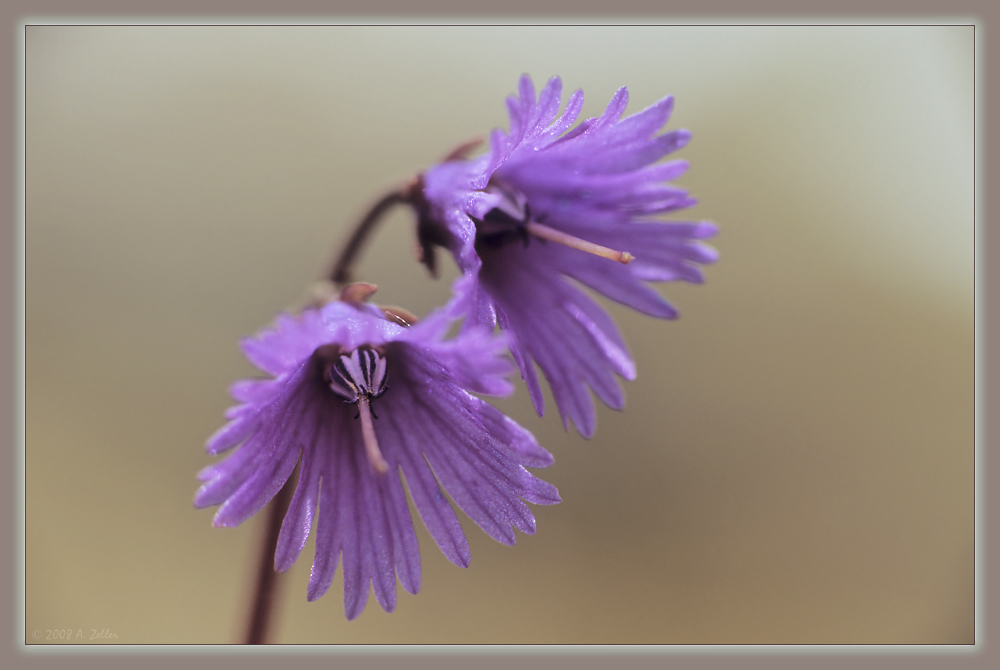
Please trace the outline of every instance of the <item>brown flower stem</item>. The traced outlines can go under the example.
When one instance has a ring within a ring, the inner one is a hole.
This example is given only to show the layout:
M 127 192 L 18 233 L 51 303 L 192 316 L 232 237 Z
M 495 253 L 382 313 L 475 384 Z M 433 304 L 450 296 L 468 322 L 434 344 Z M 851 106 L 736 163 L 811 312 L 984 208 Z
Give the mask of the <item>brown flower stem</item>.
M 353 266 L 355 260 L 377 223 L 389 209 L 395 205 L 409 202 L 409 189 L 405 188 L 390 193 L 381 198 L 368 212 L 358 225 L 344 247 L 329 276 L 330 280 L 336 285 L 341 286 L 351 281 Z
M 274 567 L 276 548 L 282 522 L 287 512 L 295 486 L 293 474 L 270 503 L 261 549 L 256 583 L 246 637 L 246 644 L 266 644 L 273 617 L 275 595 L 279 574 Z

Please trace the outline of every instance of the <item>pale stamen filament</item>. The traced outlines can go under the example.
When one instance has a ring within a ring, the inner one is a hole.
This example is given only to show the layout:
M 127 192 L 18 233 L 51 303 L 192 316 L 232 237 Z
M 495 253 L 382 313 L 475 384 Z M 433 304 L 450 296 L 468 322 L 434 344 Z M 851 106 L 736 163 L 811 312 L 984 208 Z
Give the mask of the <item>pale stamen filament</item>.
M 372 468 L 378 475 L 386 475 L 389 471 L 389 467 L 380 450 L 376 437 L 370 409 L 370 398 L 366 395 L 359 395 L 357 403 L 361 422 L 363 440 L 367 457 Z
M 602 257 L 610 259 L 627 265 L 634 259 L 633 255 L 626 251 L 619 251 L 590 242 L 534 221 L 528 221 L 525 225 L 526 230 L 533 236 Z

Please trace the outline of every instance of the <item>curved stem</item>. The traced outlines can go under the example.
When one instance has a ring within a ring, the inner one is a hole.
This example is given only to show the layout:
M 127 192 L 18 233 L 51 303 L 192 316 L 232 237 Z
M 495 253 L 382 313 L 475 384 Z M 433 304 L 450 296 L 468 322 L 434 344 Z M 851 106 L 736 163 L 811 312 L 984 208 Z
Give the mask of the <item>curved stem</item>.
M 280 528 L 290 503 L 296 477 L 292 475 L 276 496 L 271 501 L 262 543 L 256 584 L 246 638 L 246 644 L 266 644 L 272 618 L 274 598 L 279 573 L 274 568 L 275 555 Z
M 351 236 L 333 267 L 329 276 L 330 280 L 339 286 L 350 283 L 354 261 L 379 219 L 394 205 L 409 202 L 408 195 L 404 190 L 389 193 L 379 200 L 369 211 L 358 225 Z

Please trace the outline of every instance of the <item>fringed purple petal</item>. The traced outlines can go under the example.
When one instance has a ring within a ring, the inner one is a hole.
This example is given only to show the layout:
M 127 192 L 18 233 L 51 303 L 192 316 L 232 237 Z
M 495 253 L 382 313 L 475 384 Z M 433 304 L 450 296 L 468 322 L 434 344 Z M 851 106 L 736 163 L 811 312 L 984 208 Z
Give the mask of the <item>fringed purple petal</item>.
M 315 412 L 311 418 L 314 422 L 311 442 L 303 452 L 297 486 L 280 530 L 275 557 L 275 569 L 280 572 L 288 570 L 299 556 L 307 541 L 316 513 L 320 493 L 319 488 L 320 478 L 324 470 L 326 455 L 324 430 L 326 421 L 323 413 Z
M 516 144 L 509 136 L 499 129 L 495 129 L 491 132 L 490 141 L 490 149 L 489 160 L 485 168 L 477 180 L 475 185 L 477 189 L 482 189 L 486 187 L 489 179 L 493 174 L 507 159 Z
M 237 408 L 239 415 L 226 417 L 234 419 L 215 432 L 206 442 L 205 449 L 210 454 L 217 454 L 225 451 L 235 446 L 247 437 L 255 428 L 257 423 L 253 414 L 255 408 L 251 406 L 242 406 Z
M 392 612 L 396 605 L 396 583 L 392 529 L 386 504 L 387 493 L 385 480 L 396 473 L 391 472 L 384 476 L 374 474 L 365 461 L 359 468 L 358 479 L 361 486 L 361 497 L 363 513 L 359 515 L 358 526 L 367 530 L 367 550 L 363 557 L 366 575 L 370 578 L 377 602 L 387 612 Z
M 326 437 L 326 443 L 320 446 L 326 451 L 324 472 L 321 476 L 319 512 L 316 522 L 315 554 L 307 590 L 307 600 L 311 602 L 324 595 L 330 586 L 339 561 L 340 549 L 338 538 L 344 517 L 353 517 L 353 511 L 347 507 L 353 507 L 352 487 L 350 479 L 343 467 L 343 454 L 352 450 L 363 449 L 360 438 L 351 430 L 346 415 L 333 415 L 327 425 L 329 433 Z
M 251 363 L 267 373 L 277 376 L 294 368 L 299 361 L 310 353 L 309 342 L 314 336 L 317 327 L 321 327 L 318 313 L 305 313 L 298 320 L 287 314 L 281 314 L 275 319 L 275 328 L 261 332 L 256 338 L 246 338 L 241 343 L 244 354 Z
M 433 424 L 443 438 L 457 444 L 471 445 L 469 449 L 460 451 L 461 457 L 449 459 L 449 463 L 472 477 L 462 477 L 466 483 L 472 483 L 477 490 L 483 487 L 482 482 L 488 482 L 504 502 L 504 508 L 516 508 L 518 514 L 507 521 L 519 529 L 518 518 L 524 518 L 527 524 L 533 525 L 534 521 L 528 508 L 520 503 L 519 498 L 538 504 L 556 504 L 559 500 L 555 487 L 537 478 L 519 464 L 523 459 L 520 454 L 512 454 L 485 429 L 483 418 L 475 412 L 479 408 L 474 397 L 467 395 L 457 396 L 447 405 L 421 398 L 425 408 L 431 409 L 440 420 Z M 428 458 L 432 465 L 435 458 L 447 459 L 449 454 L 444 446 L 445 442 L 437 442 L 428 452 Z M 451 490 L 445 483 L 445 488 L 450 494 Z M 486 508 L 495 507 L 490 503 Z M 492 514 L 494 518 L 503 518 Z
M 530 433 L 483 401 L 454 386 L 431 393 L 427 393 L 428 383 L 420 387 L 415 379 L 410 387 L 414 411 L 424 413 L 428 418 L 421 424 L 437 426 L 450 440 L 453 448 L 448 450 L 447 441 L 435 440 L 429 449 L 425 446 L 425 454 L 435 450 L 443 455 L 454 452 L 459 456 L 454 461 L 465 460 L 513 500 L 517 497 L 550 504 L 558 500 L 554 487 L 531 474 L 521 465 L 532 463 L 552 463 L 551 455 L 537 444 Z M 414 378 L 423 377 L 432 381 L 440 376 L 440 367 L 414 352 L 410 367 Z
M 274 328 L 265 330 L 253 338 L 246 338 L 240 344 L 248 360 L 262 370 L 276 377 L 294 370 L 320 345 L 330 341 L 336 341 L 351 350 L 365 343 L 380 344 L 396 336 L 401 330 L 400 326 L 383 318 L 377 308 L 370 305 L 355 306 L 335 301 L 325 305 L 320 309 L 306 310 L 295 318 L 283 313 L 276 320 Z
M 221 504 L 213 520 L 213 524 L 218 527 L 234 527 L 242 523 L 264 507 L 279 491 L 291 475 L 297 462 L 298 454 L 293 451 L 280 457 L 277 461 L 271 459 L 270 467 L 257 472 L 254 476 L 245 481 L 240 487 Z
M 488 293 L 484 291 L 478 280 L 478 270 L 476 274 L 468 273 L 459 278 L 456 282 L 472 279 L 471 294 L 466 304 L 465 320 L 462 326 L 462 332 L 484 330 L 492 332 L 496 325 L 497 315 L 494 308 L 494 304 Z
M 610 125 L 618 121 L 626 108 L 628 103 L 628 92 L 626 87 L 621 87 L 614 95 L 603 113 L 592 127 L 587 130 L 588 134 L 597 132 L 600 129 Z
M 528 389 L 531 400 L 539 416 L 544 416 L 545 404 L 544 396 L 533 361 L 526 357 L 526 348 L 521 343 L 516 330 L 501 308 L 497 308 L 498 323 L 502 331 L 506 334 L 509 348 L 512 356 Z
M 359 490 L 361 469 L 369 467 L 367 462 L 363 462 L 363 451 L 354 439 L 354 448 L 338 448 L 336 455 L 338 460 L 337 495 L 337 520 L 334 537 L 334 551 L 339 550 L 342 555 L 343 586 L 345 615 L 349 621 L 355 619 L 365 607 L 369 591 L 369 577 L 364 572 L 363 556 L 368 550 L 368 524 L 362 521 L 362 502 Z
M 247 403 L 263 403 L 272 398 L 281 391 L 282 385 L 279 380 L 269 379 L 248 379 L 238 381 L 231 385 L 229 391 L 232 398 L 238 402 Z
M 558 112 L 561 99 L 562 84 L 559 77 L 552 77 L 547 83 L 539 95 L 539 97 L 536 114 L 533 120 L 537 128 L 536 133 L 539 134 L 543 132 L 550 126 Z
M 409 593 L 415 594 L 419 591 L 421 583 L 421 564 L 419 547 L 399 475 L 395 470 L 380 482 L 383 487 L 382 493 L 385 497 L 386 511 L 392 534 L 393 558 L 396 571 L 403 586 Z
M 657 137 L 636 139 L 618 144 L 605 144 L 597 130 L 590 127 L 588 131 L 571 140 L 568 134 L 559 144 L 553 144 L 539 160 L 539 165 L 545 163 L 568 173 L 572 171 L 583 174 L 615 174 L 634 171 L 651 164 L 666 155 L 682 148 L 690 141 L 691 135 L 687 130 L 673 131 Z M 512 180 L 505 170 L 501 175 L 507 182 Z M 521 161 L 511 161 L 511 167 L 520 166 Z
M 301 382 L 308 373 L 308 364 L 301 364 L 297 372 L 286 379 L 285 387 L 279 396 L 256 411 L 255 422 L 251 428 L 252 434 L 245 435 L 246 440 L 237 451 L 223 461 L 204 468 L 197 476 L 205 483 L 196 494 L 195 505 L 201 507 L 222 503 L 231 496 L 252 477 L 262 475 L 269 461 L 282 460 L 289 454 L 297 455 L 301 445 L 297 441 L 300 426 L 296 425 L 291 435 L 286 434 L 296 416 L 312 402 L 307 388 L 303 388 Z
M 443 431 L 436 421 L 425 424 L 414 424 L 414 434 L 426 447 L 425 458 L 443 487 L 465 513 L 490 536 L 503 544 L 512 545 L 517 540 L 510 526 L 509 511 L 504 509 L 505 505 L 515 504 L 488 482 L 484 482 L 470 472 L 466 460 L 459 467 L 461 474 L 455 470 L 455 463 L 451 460 L 456 455 L 449 453 L 449 458 L 441 458 L 439 450 L 434 448 L 436 440 L 443 441 L 445 445 L 453 446 L 455 438 Z M 534 521 L 526 507 L 521 512 L 518 526 L 532 528 Z
M 548 380 L 565 429 L 571 421 L 583 437 L 591 437 L 596 427 L 596 414 L 587 386 L 580 373 L 587 369 L 578 365 L 582 363 L 585 355 L 580 354 L 587 349 L 586 337 L 572 327 L 561 332 L 554 341 L 545 333 L 539 330 L 537 321 L 526 317 L 526 313 L 531 311 L 523 302 L 503 301 L 503 309 L 510 314 L 507 318 L 519 334 L 518 341 L 531 343 L 520 352 L 522 358 L 529 367 L 536 360 Z M 556 313 L 555 318 L 564 325 L 568 325 L 564 314 Z M 541 414 L 541 409 L 536 406 L 536 410 Z
M 551 249 L 552 261 L 557 264 L 561 272 L 615 301 L 648 315 L 665 319 L 673 319 L 677 317 L 677 310 L 657 292 L 639 279 L 625 266 L 598 257 L 580 258 L 580 253 L 570 249 Z
M 236 491 L 258 466 L 273 458 L 273 452 L 259 448 L 259 442 L 248 442 L 222 462 L 205 467 L 197 474 L 197 478 L 204 483 L 197 491 L 194 500 L 195 507 L 201 508 L 220 504 Z
M 684 281 L 696 284 L 704 283 L 704 276 L 699 267 L 689 265 L 679 264 L 663 266 L 641 261 L 634 261 L 630 270 L 631 274 L 637 279 L 646 282 Z
M 258 368 L 272 375 L 278 375 L 286 369 L 286 365 L 283 360 L 280 351 L 270 345 L 266 340 L 260 339 L 255 340 L 249 338 L 241 341 L 241 348 L 246 358 L 254 365 Z
M 390 448 L 397 456 L 415 506 L 425 526 L 440 549 L 447 559 L 460 567 L 468 567 L 471 557 L 467 540 L 455 514 L 419 451 L 412 451 L 410 445 L 413 436 L 402 426 L 394 413 L 385 412 L 380 428 L 389 427 L 380 431 L 381 444 L 385 450 Z
M 567 102 L 566 107 L 561 117 L 552 124 L 540 137 L 535 143 L 535 148 L 540 149 L 553 143 L 575 122 L 583 106 L 584 98 L 582 90 L 576 89 Z
M 444 487 L 466 513 L 497 539 L 513 537 L 498 527 L 509 523 L 522 530 L 533 528 L 533 517 L 518 498 L 552 502 L 558 501 L 555 489 L 532 475 L 520 465 L 517 452 L 497 438 L 516 436 L 520 448 L 529 452 L 529 457 L 541 461 L 547 454 L 538 447 L 532 449 L 523 443 L 531 437 L 526 431 L 517 434 L 508 429 L 498 436 L 488 430 L 487 425 L 498 423 L 496 417 L 483 417 L 483 402 L 454 386 L 443 386 L 437 383 L 444 371 L 435 361 L 411 350 L 406 357 L 408 381 L 405 392 L 399 391 L 394 399 L 397 413 L 404 411 L 424 418 L 414 424 L 423 431 L 422 448 Z M 409 407 L 400 409 L 398 403 L 408 403 Z
M 625 268 L 607 260 L 555 245 L 533 243 L 526 249 L 511 245 L 491 253 L 484 264 L 481 280 L 497 304 L 503 330 L 509 335 L 514 358 L 526 379 L 533 373 L 532 361 L 537 361 L 548 379 L 565 425 L 571 420 L 583 436 L 591 435 L 595 426 L 595 413 L 587 387 L 592 389 L 605 404 L 617 409 L 623 408 L 624 396 L 612 373 L 634 379 L 635 368 L 614 323 L 590 298 L 565 282 L 560 273 L 568 274 L 557 262 L 561 253 L 575 254 L 579 263 L 594 261 Z
M 500 356 L 506 349 L 506 343 L 503 337 L 495 337 L 492 331 L 474 325 L 463 330 L 459 338 L 447 341 L 439 341 L 420 344 L 420 348 L 425 354 L 438 360 L 450 373 L 455 383 L 464 388 L 477 392 L 493 395 L 509 395 L 513 390 L 513 386 L 506 377 L 512 369 L 509 360 Z
M 618 123 L 601 138 L 605 142 L 612 143 L 623 140 L 643 138 L 652 135 L 666 124 L 672 112 L 674 103 L 673 96 L 666 96 L 646 109 L 630 116 Z
M 533 82 L 531 78 L 528 74 L 522 74 L 518 83 L 518 94 L 522 117 L 525 121 L 527 127 L 531 127 L 536 120 L 534 117 L 535 101 L 535 90 Z
M 688 130 L 678 130 L 658 137 L 654 139 L 638 142 L 633 145 L 625 145 L 603 154 L 599 157 L 595 156 L 582 160 L 581 169 L 587 171 L 595 171 L 599 168 L 602 173 L 614 174 L 634 170 L 649 164 L 683 147 L 690 141 L 691 135 Z
M 667 189 L 666 192 L 674 196 L 686 194 L 685 189 L 661 184 L 682 175 L 689 165 L 684 161 L 670 161 L 665 163 L 650 165 L 632 172 L 607 174 L 603 173 L 586 173 L 578 170 L 572 161 L 546 160 L 524 161 L 506 168 L 505 175 L 523 187 L 525 194 L 534 204 L 540 214 L 558 208 L 551 203 L 548 208 L 541 206 L 541 199 L 557 204 L 569 199 L 589 204 L 599 198 L 611 203 L 615 197 L 625 199 L 634 194 L 642 195 L 656 189 Z
M 560 151 L 578 138 L 588 132 L 598 121 L 598 117 L 591 117 L 583 121 L 578 125 L 554 141 L 549 145 L 555 151 Z
M 597 303 L 584 293 L 572 287 L 563 287 L 566 297 L 566 309 L 576 322 L 589 333 L 615 373 L 628 380 L 634 380 L 636 375 L 635 364 L 613 320 Z
M 531 467 L 546 467 L 552 464 L 554 460 L 551 454 L 540 446 L 530 432 L 486 402 L 473 396 L 469 396 L 467 400 L 470 410 L 482 423 L 487 432 L 498 440 L 511 448 L 516 454 L 518 463 Z
M 561 359 L 553 356 L 552 361 L 544 367 L 554 368 L 557 364 L 565 379 L 576 379 L 591 387 L 601 400 L 610 407 L 617 410 L 623 409 L 625 401 L 624 393 L 612 373 L 612 368 L 598 354 L 603 350 L 606 340 L 596 340 L 591 330 L 594 325 L 586 322 L 586 318 L 571 301 L 566 301 L 564 309 L 568 315 L 576 320 L 582 328 L 575 332 L 572 341 L 575 349 L 587 351 L 590 355 L 579 356 L 575 361 L 576 365 L 565 365 Z M 565 333 L 572 330 L 574 324 L 567 318 L 561 324 L 551 320 L 538 320 L 536 333 L 538 341 L 556 342 L 560 337 L 567 338 Z M 593 410 L 589 394 L 584 386 L 580 388 L 580 402 Z M 541 353 L 540 347 L 533 349 Z
M 517 97 L 513 96 L 507 96 L 506 101 L 510 122 L 507 137 L 509 143 L 515 145 L 520 142 L 523 137 L 525 128 L 524 109 Z

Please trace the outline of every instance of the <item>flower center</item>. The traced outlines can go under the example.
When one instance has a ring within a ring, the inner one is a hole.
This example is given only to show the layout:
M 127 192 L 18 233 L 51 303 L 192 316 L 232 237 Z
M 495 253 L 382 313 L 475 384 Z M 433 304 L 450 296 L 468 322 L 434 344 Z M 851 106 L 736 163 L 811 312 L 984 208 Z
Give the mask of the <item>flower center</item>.
M 553 242 L 625 264 L 630 263 L 635 257 L 628 252 L 616 250 L 590 242 L 545 225 L 539 220 L 534 220 L 526 197 L 519 192 L 491 183 L 485 189 L 487 193 L 499 194 L 501 198 L 497 206 L 487 212 L 481 220 L 474 219 L 476 226 L 476 246 L 480 248 L 498 248 L 520 239 L 526 247 L 532 237 Z
M 373 349 L 365 347 L 354 350 L 348 354 L 342 354 L 324 369 L 324 379 L 329 385 L 332 391 L 350 404 L 357 403 L 366 398 L 370 402 L 384 394 L 387 389 L 386 359 Z
M 348 353 L 341 353 L 324 367 L 324 379 L 333 393 L 343 399 L 345 403 L 358 405 L 358 416 L 361 420 L 362 435 L 367 457 L 372 468 L 377 474 L 384 475 L 389 471 L 389 467 L 380 450 L 376 437 L 372 418 L 378 418 L 370 408 L 373 400 L 383 395 L 387 389 L 386 359 L 377 351 L 369 347 L 363 347 Z

